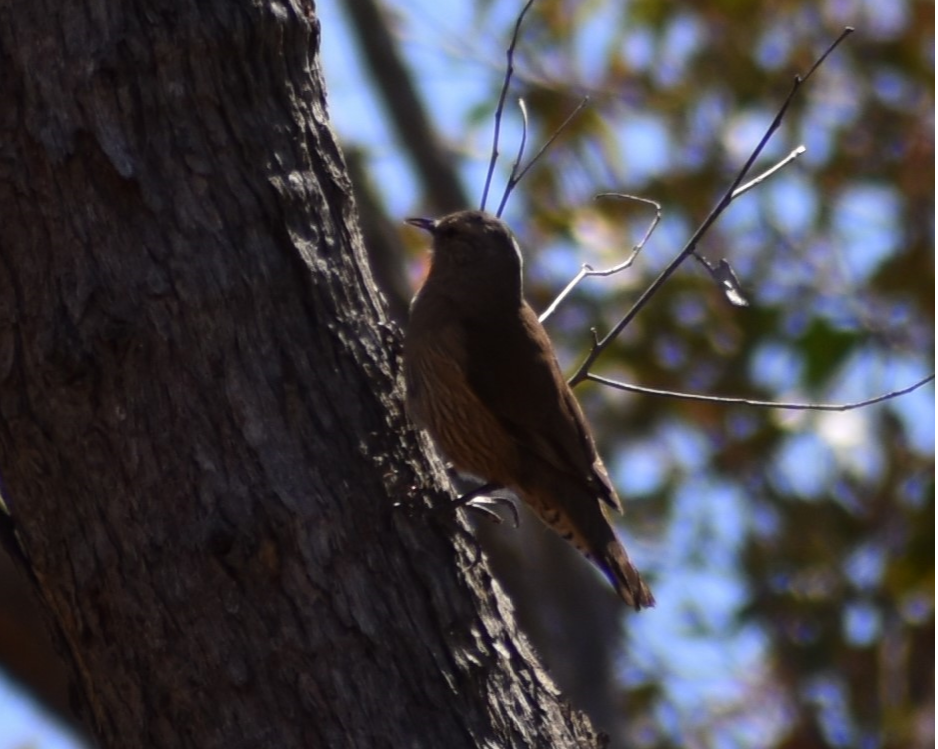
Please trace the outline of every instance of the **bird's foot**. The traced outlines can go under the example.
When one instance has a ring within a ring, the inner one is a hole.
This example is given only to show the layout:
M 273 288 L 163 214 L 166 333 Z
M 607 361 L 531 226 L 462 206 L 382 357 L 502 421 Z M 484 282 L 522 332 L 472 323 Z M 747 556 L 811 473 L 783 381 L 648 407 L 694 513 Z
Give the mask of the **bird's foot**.
M 493 522 L 502 523 L 502 517 L 492 508 L 500 506 L 508 508 L 511 514 L 514 527 L 519 527 L 520 519 L 517 507 L 512 498 L 493 494 L 504 487 L 496 483 L 489 482 L 463 495 L 454 501 L 450 506 L 454 509 L 465 507 L 479 512 Z

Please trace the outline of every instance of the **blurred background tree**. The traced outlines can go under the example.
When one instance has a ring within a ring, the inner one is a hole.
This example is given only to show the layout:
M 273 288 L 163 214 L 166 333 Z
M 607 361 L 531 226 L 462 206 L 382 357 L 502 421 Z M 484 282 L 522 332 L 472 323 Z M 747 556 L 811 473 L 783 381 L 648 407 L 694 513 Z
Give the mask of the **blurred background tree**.
M 651 212 L 637 203 L 593 201 L 594 193 L 617 189 L 661 202 L 663 222 L 631 269 L 612 278 L 586 280 L 548 323 L 563 365 L 572 371 L 588 349 L 591 326 L 606 332 L 685 242 L 745 161 L 792 83 L 847 24 L 857 29 L 803 90 L 756 170 L 770 165 L 801 143 L 808 149 L 800 159 L 735 203 L 706 237 L 700 251 L 713 262 L 726 257 L 743 283 L 751 306 L 733 309 L 698 264 L 688 262 L 597 364 L 597 373 L 660 389 L 785 401 L 850 402 L 908 385 L 934 369 L 934 3 L 911 0 L 705 0 L 536 0 L 524 24 L 515 57 L 516 75 L 503 123 L 502 158 L 488 205 L 497 205 L 521 128 L 516 97 L 528 103 L 531 144 L 547 138 L 585 94 L 591 102 L 512 195 L 505 215 L 526 252 L 527 296 L 542 310 L 585 261 L 599 268 L 620 261 L 645 231 Z M 627 508 L 621 532 L 659 599 L 657 609 L 638 615 L 623 612 L 595 572 L 527 516 L 520 528 L 481 526 L 486 546 L 532 637 L 561 685 L 621 747 L 922 747 L 934 745 L 934 387 L 876 406 L 844 413 L 765 410 L 623 393 L 585 384 L 577 390 Z M 348 152 L 374 266 L 399 314 L 426 264 L 425 239 L 399 223 L 403 216 L 442 213 L 479 203 L 491 140 L 492 112 L 502 83 L 505 50 L 521 1 L 324 0 L 319 6 L 331 117 Z

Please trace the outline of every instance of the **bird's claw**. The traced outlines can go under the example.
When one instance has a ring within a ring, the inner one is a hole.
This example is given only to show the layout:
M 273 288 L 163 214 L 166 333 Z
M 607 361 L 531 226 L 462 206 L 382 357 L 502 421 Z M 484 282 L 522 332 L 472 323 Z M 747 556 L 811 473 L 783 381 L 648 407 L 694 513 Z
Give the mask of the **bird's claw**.
M 520 524 L 520 518 L 517 506 L 511 498 L 494 494 L 494 492 L 502 488 L 498 484 L 488 483 L 461 496 L 452 504 L 453 508 L 465 507 L 479 512 L 494 522 L 500 523 L 504 521 L 498 513 L 494 511 L 493 507 L 502 506 L 510 509 L 514 527 L 518 528 Z

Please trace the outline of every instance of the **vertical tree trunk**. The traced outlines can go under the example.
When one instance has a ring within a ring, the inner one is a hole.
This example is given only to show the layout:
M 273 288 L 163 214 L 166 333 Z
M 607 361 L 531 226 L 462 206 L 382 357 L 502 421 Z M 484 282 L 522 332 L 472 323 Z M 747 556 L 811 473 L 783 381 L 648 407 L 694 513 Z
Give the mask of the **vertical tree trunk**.
M 536 663 L 466 533 L 453 518 L 423 510 L 422 499 L 446 500 L 401 412 L 396 370 L 397 332 L 387 321 L 363 259 L 347 177 L 327 120 L 318 57 L 318 25 L 309 3 L 177 2 L 14 0 L 0 8 L 0 466 L 2 490 L 31 572 L 74 667 L 88 722 L 104 747 L 589 746 L 599 741 L 584 718 L 568 708 Z

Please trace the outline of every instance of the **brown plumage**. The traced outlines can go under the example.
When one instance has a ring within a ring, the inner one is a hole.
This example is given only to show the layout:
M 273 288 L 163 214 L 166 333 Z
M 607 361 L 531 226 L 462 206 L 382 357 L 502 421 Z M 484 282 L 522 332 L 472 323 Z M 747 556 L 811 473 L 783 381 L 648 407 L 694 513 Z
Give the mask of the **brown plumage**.
M 514 490 L 542 520 L 589 557 L 605 573 L 623 600 L 637 609 L 654 605 L 654 599 L 605 517 L 603 504 L 621 512 L 621 505 L 596 450 L 588 425 L 559 367 L 548 336 L 533 310 L 523 299 L 521 254 L 507 226 L 499 219 L 479 211 L 461 211 L 438 220 L 412 219 L 408 222 L 426 230 L 433 236 L 432 264 L 428 277 L 413 301 L 404 345 L 404 363 L 409 413 L 428 430 L 457 469 Z

